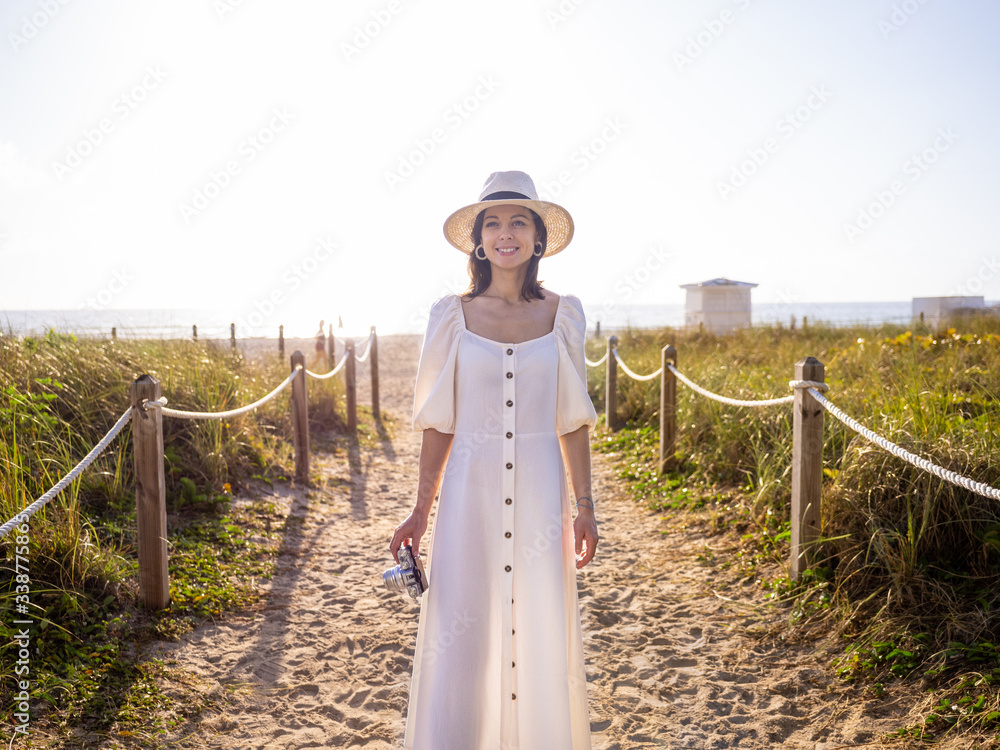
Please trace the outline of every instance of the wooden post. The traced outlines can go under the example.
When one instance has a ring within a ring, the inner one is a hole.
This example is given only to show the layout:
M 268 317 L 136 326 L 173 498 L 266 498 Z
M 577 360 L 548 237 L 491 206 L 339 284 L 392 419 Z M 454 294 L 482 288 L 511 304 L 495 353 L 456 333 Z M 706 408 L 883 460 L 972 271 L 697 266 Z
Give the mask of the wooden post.
M 117 337 L 117 331 L 116 327 L 112 327 L 111 331 L 111 335 L 112 341 L 116 341 Z
M 279 325 L 279 335 L 278 340 L 279 356 L 280 360 L 284 358 L 285 347 L 284 334 L 284 329 L 283 325 Z
M 595 336 L 595 337 L 600 338 L 601 332 L 600 328 L 601 324 L 599 319 L 596 323 Z
M 347 339 L 346 344 L 346 352 L 347 360 L 345 364 L 346 405 L 347 415 L 347 424 L 349 432 L 355 432 L 357 427 L 356 392 L 355 361 L 355 342 L 351 339 Z
M 309 481 L 310 446 L 309 441 L 307 391 L 307 381 L 305 356 L 297 349 L 291 356 L 291 372 L 295 371 L 297 366 L 301 365 L 302 371 L 292 382 L 292 399 L 293 437 L 295 453 L 296 479 L 305 484 Z
M 142 408 L 142 400 L 157 400 L 160 396 L 160 381 L 149 375 L 142 375 L 133 382 L 129 390 L 132 412 L 132 426 L 137 517 L 140 599 L 148 609 L 155 610 L 169 607 L 169 587 L 162 414 L 158 408 Z
M 373 416 L 376 421 L 380 421 L 379 396 L 378 369 L 378 356 L 376 326 L 372 325 L 371 330 L 372 339 L 370 344 L 371 348 L 369 357 L 371 378 L 372 406 Z
M 808 322 L 808 318 L 807 316 L 803 316 L 803 321 L 802 326 L 803 330 L 806 330 Z
M 614 431 L 618 429 L 617 412 L 617 362 L 612 351 L 618 344 L 618 338 L 613 335 L 608 338 L 607 345 L 606 382 L 606 419 L 609 430 Z
M 236 330 L 235 323 L 231 323 L 230 331 L 231 335 L 230 339 L 231 343 L 231 348 L 235 351 L 237 347 L 236 334 Z
M 672 464 L 676 448 L 676 376 L 667 368 L 668 362 L 676 367 L 677 357 L 677 351 L 673 345 L 668 345 L 661 351 L 661 365 L 662 369 L 661 380 L 660 407 L 660 473 L 665 474 Z
M 335 365 L 335 341 L 332 323 L 328 325 L 327 347 L 328 357 L 328 369 L 332 370 Z
M 197 341 L 198 339 L 197 325 L 196 324 L 192 326 L 192 332 L 193 340 Z
M 791 579 L 798 580 L 814 559 L 814 545 L 820 536 L 823 436 L 824 409 L 806 389 L 796 388 L 794 392 L 791 521 Z M 794 380 L 809 380 L 821 382 L 825 381 L 825 365 L 813 357 L 806 357 L 795 364 Z
M 791 315 L 790 324 L 790 330 L 795 330 L 796 326 L 796 320 L 794 315 Z

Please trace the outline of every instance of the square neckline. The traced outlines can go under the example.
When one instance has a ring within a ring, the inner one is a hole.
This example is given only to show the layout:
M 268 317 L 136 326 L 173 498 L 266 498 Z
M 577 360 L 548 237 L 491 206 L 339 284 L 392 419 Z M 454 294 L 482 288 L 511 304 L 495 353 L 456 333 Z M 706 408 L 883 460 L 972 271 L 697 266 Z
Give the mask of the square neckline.
M 475 333 L 468 329 L 465 318 L 464 309 L 460 295 L 456 294 L 454 296 L 459 307 L 459 316 L 462 326 L 464 332 L 479 339 L 501 345 L 512 346 L 516 346 L 542 340 L 554 334 L 562 306 L 565 295 L 560 295 L 557 303 L 557 307 L 552 330 L 543 335 L 519 342 L 506 342 L 488 338 Z

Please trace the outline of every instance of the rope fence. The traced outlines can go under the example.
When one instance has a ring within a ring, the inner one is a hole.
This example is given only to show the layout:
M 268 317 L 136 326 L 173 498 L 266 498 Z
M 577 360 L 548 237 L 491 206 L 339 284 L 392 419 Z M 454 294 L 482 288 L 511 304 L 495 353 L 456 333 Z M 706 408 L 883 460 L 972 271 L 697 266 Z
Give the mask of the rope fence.
M 284 390 L 299 373 L 299 368 L 295 371 L 272 391 L 254 403 L 235 409 L 219 412 L 196 412 L 176 410 L 166 408 L 167 399 L 163 396 L 154 401 L 147 400 L 143 402 L 142 407 L 159 408 L 162 415 L 177 418 L 204 420 L 221 419 L 233 417 L 252 411 L 275 398 L 280 392 Z
M 980 495 L 995 500 L 1000 500 L 1000 490 L 976 481 L 939 466 L 904 449 L 862 425 L 847 415 L 814 389 L 810 389 L 810 393 L 827 411 L 848 427 L 875 444 L 909 463 L 946 481 Z
M 825 382 L 825 366 L 813 357 L 806 357 L 795 364 L 795 377 L 787 383 L 794 391 L 793 395 L 755 400 L 735 399 L 712 392 L 694 382 L 676 368 L 677 350 L 671 344 L 661 350 L 661 367 L 648 375 L 638 375 L 627 366 L 618 353 L 616 335 L 607 339 L 607 352 L 597 363 L 585 358 L 587 366 L 596 367 L 607 362 L 606 385 L 606 418 L 609 429 L 615 431 L 621 427 L 617 412 L 617 371 L 619 367 L 635 381 L 650 381 L 660 376 L 660 473 L 665 473 L 675 461 L 676 429 L 676 381 L 680 382 L 702 396 L 730 406 L 754 408 L 793 404 L 793 436 L 791 526 L 791 576 L 797 580 L 808 567 L 815 543 L 819 540 L 822 478 L 823 415 L 827 411 L 849 428 L 874 444 L 917 467 L 955 485 L 990 499 L 1000 500 L 1000 490 L 939 466 L 900 447 L 848 416 L 823 395 L 830 388 Z
M 755 400 L 743 400 L 735 399 L 716 394 L 701 387 L 676 370 L 672 364 L 668 364 L 667 367 L 679 380 L 696 392 L 713 400 L 726 404 L 739 407 L 750 407 L 750 408 L 771 406 L 780 404 L 791 403 L 795 397 L 793 395 L 769 399 Z
M 309 370 L 305 371 L 308 376 L 318 380 L 325 380 L 333 377 L 345 366 L 348 356 L 348 352 L 345 351 L 345 353 L 341 358 L 340 362 L 329 372 L 325 374 L 316 374 Z
M 0 527 L 0 540 L 22 524 L 70 485 L 107 447 L 131 420 L 135 468 L 140 596 L 144 605 L 154 610 L 169 607 L 169 590 L 163 436 L 162 421 L 164 417 L 195 420 L 227 419 L 251 412 L 269 402 L 290 386 L 296 471 L 296 478 L 306 484 L 309 478 L 309 445 L 307 377 L 298 377 L 302 372 L 316 380 L 327 380 L 345 369 L 347 424 L 349 432 L 357 431 L 355 363 L 370 359 L 372 410 L 376 422 L 381 420 L 379 405 L 377 335 L 372 325 L 364 354 L 358 358 L 353 340 L 345 340 L 345 352 L 336 366 L 328 373 L 318 374 L 305 369 L 305 356 L 298 350 L 291 355 L 291 373 L 269 393 L 251 404 L 220 412 L 195 412 L 171 409 L 166 406 L 167 399 L 160 394 L 160 381 L 147 374 L 140 375 L 128 388 L 131 404 L 107 433 L 81 461 L 48 491 Z M 283 330 L 279 329 L 279 345 L 283 350 Z M 196 325 L 192 331 L 197 338 Z
M 132 407 L 129 407 L 108 432 L 88 454 L 68 473 L 61 479 L 48 491 L 12 519 L 0 526 L 0 539 L 4 538 L 12 529 L 28 520 L 32 515 L 57 496 L 93 462 L 113 440 L 129 420 L 132 412 Z

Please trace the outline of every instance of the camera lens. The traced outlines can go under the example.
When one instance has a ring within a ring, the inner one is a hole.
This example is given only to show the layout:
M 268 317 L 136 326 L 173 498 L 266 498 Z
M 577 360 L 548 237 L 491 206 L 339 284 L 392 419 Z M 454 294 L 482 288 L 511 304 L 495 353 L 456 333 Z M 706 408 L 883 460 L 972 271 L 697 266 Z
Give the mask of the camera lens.
M 395 567 L 387 570 L 383 574 L 383 583 L 388 590 L 396 592 L 403 591 L 407 588 L 403 575 L 399 566 Z

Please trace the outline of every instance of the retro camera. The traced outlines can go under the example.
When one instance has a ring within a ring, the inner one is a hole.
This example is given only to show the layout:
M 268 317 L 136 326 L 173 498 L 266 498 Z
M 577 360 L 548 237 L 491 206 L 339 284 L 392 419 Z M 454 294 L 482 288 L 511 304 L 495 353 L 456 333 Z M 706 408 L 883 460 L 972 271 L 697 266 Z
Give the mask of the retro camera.
M 411 546 L 404 544 L 399 548 L 398 553 L 400 564 L 385 571 L 382 576 L 384 585 L 388 590 L 401 592 L 405 590 L 415 601 L 428 588 L 429 582 L 419 555 L 414 559 Z

